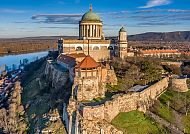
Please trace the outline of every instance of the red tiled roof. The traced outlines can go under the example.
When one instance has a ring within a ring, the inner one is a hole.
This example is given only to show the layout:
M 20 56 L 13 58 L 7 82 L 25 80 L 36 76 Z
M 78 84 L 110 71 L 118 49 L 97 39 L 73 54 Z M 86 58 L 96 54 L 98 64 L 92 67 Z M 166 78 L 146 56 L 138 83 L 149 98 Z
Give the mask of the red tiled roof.
M 166 49 L 168 50 L 142 50 L 140 51 L 144 54 L 149 54 L 162 53 L 179 53 L 179 51 L 177 50 L 172 50 Z
M 190 55 L 190 52 L 183 52 L 183 54 L 188 55 Z
M 96 68 L 101 65 L 97 63 L 92 57 L 88 55 L 88 56 L 85 57 L 80 63 L 75 66 L 77 68 L 84 68 L 82 69 L 87 68 Z

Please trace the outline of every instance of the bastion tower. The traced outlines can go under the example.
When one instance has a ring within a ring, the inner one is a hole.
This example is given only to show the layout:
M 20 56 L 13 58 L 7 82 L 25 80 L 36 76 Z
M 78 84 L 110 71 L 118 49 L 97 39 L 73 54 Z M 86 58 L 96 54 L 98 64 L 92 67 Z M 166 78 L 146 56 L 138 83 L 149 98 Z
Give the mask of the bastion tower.
M 119 53 L 119 57 L 123 59 L 124 58 L 126 57 L 128 53 L 127 50 L 128 46 L 127 39 L 127 33 L 124 27 L 123 27 L 119 30 L 118 43 Z

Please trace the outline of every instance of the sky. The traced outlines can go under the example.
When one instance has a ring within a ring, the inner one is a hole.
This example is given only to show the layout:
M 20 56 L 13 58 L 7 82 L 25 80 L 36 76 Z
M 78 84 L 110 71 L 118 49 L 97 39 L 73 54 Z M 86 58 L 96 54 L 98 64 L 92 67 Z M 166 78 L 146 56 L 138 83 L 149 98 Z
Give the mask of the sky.
M 78 23 L 85 12 L 89 11 L 89 5 L 92 4 L 93 6 L 93 11 L 97 13 L 100 17 L 103 22 L 103 29 L 105 36 L 117 36 L 120 28 L 124 26 L 128 34 L 130 35 L 148 32 L 161 32 L 182 31 L 186 31 L 190 30 L 189 23 L 190 25 L 190 0 L 1 0 L 0 5 L 0 38 L 11 38 L 43 36 L 78 36 Z

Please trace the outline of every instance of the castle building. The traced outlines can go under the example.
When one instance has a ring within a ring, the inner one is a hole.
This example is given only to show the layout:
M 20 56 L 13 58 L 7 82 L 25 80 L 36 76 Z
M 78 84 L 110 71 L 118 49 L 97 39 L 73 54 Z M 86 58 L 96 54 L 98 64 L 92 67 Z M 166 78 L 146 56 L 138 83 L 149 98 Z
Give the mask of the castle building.
M 58 40 L 58 50 L 60 54 L 57 59 L 57 63 L 63 66 L 69 70 L 70 80 L 73 82 L 71 94 L 68 104 L 64 103 L 63 112 L 64 110 L 63 119 L 65 121 L 67 133 L 70 134 L 83 134 L 87 133 L 85 126 L 86 121 L 83 114 L 84 113 L 84 109 L 88 107 L 88 105 L 94 105 L 92 100 L 99 98 L 105 98 L 106 92 L 107 91 L 106 86 L 108 84 L 113 85 L 117 85 L 117 78 L 113 68 L 109 65 L 107 61 L 113 57 L 118 57 L 123 58 L 128 56 L 127 45 L 127 34 L 126 30 L 122 27 L 119 31 L 119 35 L 117 40 L 106 40 L 102 30 L 103 24 L 100 18 L 97 14 L 92 11 L 92 6 L 90 6 L 90 11 L 89 11 L 83 15 L 81 21 L 79 21 L 79 39 L 62 39 L 62 38 Z M 107 130 L 97 129 L 102 133 Z M 111 126 L 110 130 L 115 129 Z
M 92 6 L 90 6 L 90 10 L 84 14 L 79 22 L 79 38 L 77 39 L 62 39 L 62 38 L 58 40 L 58 49 L 59 53 L 67 54 L 78 53 L 83 53 L 88 56 L 88 52 L 91 57 L 92 57 L 97 61 L 104 61 L 112 58 L 113 57 L 118 57 L 123 58 L 127 56 L 128 55 L 127 48 L 127 34 L 126 30 L 122 27 L 119 31 L 119 33 L 118 40 L 113 41 L 105 39 L 103 32 L 103 23 L 98 15 L 92 10 Z

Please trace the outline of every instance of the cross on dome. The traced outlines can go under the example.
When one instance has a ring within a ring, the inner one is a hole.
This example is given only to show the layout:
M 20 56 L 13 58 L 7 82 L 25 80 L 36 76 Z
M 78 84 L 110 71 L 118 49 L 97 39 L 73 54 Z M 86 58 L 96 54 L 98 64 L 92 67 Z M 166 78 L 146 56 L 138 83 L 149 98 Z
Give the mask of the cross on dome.
M 92 4 L 90 4 L 90 11 L 92 11 Z

